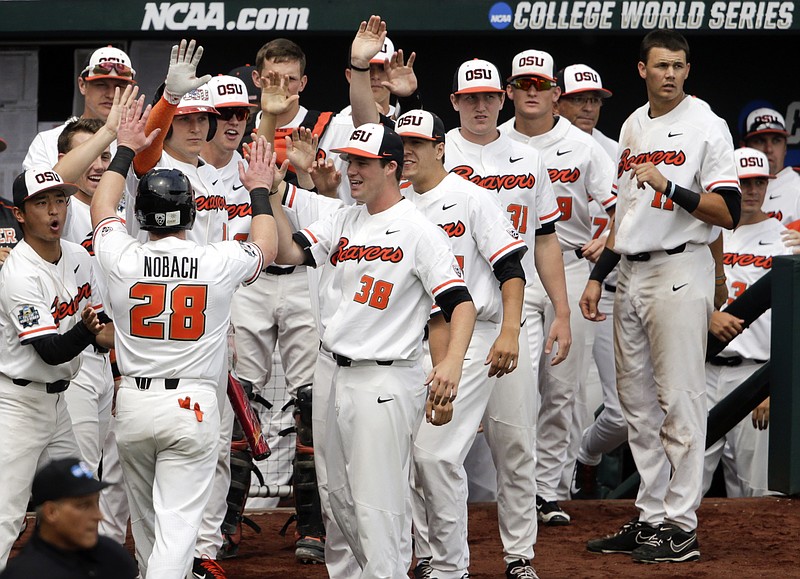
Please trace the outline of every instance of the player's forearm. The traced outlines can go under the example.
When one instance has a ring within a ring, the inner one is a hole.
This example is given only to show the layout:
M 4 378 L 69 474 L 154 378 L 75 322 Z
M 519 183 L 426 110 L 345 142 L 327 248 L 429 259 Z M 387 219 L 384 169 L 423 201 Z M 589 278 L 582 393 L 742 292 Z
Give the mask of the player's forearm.
M 109 350 L 115 348 L 114 339 L 115 334 L 114 331 L 114 324 L 111 322 L 106 322 L 103 328 L 95 338 L 95 343 L 100 347 Z
M 97 226 L 102 220 L 111 217 L 116 216 L 116 210 L 119 205 L 120 200 L 125 187 L 125 178 L 120 174 L 116 172 L 107 170 L 103 175 L 92 198 L 90 210 L 93 228 Z
M 458 304 L 454 309 L 452 313 L 449 325 L 449 340 L 447 350 L 445 357 L 455 360 L 463 360 L 472 337 L 476 316 L 476 310 L 472 301 L 465 301 Z
M 697 207 L 690 215 L 706 223 L 722 227 L 728 229 L 732 229 L 736 224 L 728 206 L 722 196 L 716 193 L 708 193 L 700 195 L 700 201 Z
M 356 127 L 366 123 L 376 123 L 380 122 L 380 118 L 373 97 L 370 84 L 369 62 L 365 63 L 352 63 L 356 66 L 367 69 L 367 71 L 360 71 L 351 68 L 350 97 L 350 102 L 352 110 L 353 124 Z
M 501 295 L 503 307 L 502 328 L 503 331 L 513 331 L 518 335 L 520 331 L 524 298 L 524 291 L 525 281 L 520 278 L 513 278 L 505 281 L 501 287 Z
M 277 251 L 274 261 L 277 263 L 287 265 L 299 265 L 305 262 L 305 252 L 294 241 L 292 237 L 293 231 L 290 223 L 283 209 L 282 203 L 282 199 L 288 185 L 284 183 L 282 183 L 277 193 L 270 195 L 270 202 L 276 227 L 277 247 Z
M 443 315 L 439 313 L 430 318 L 428 324 L 428 342 L 432 362 L 432 366 L 436 366 L 445 358 L 449 344 L 450 336 L 450 328 Z
M 137 175 L 141 176 L 151 169 L 155 167 L 162 155 L 164 142 L 171 126 L 177 106 L 168 102 L 162 97 L 153 108 L 146 122 L 145 129 L 145 134 L 150 135 L 157 128 L 161 128 L 160 132 L 154 140 L 148 147 L 137 154 L 134 161 L 134 168 Z
M 534 253 L 536 268 L 545 290 L 553 305 L 556 316 L 564 316 L 569 317 L 570 309 L 567 296 L 565 275 L 562 255 L 559 243 L 555 233 L 537 236 Z
M 276 258 L 278 250 L 278 236 L 276 224 L 276 219 L 271 215 L 264 214 L 255 216 L 251 219 L 250 241 L 256 244 L 261 249 L 265 266 L 274 262 Z
M 59 174 L 65 182 L 74 182 L 81 177 L 95 160 L 103 153 L 116 138 L 116 132 L 105 126 L 103 126 L 90 138 L 64 155 L 53 168 L 55 172 Z
M 262 111 L 261 120 L 258 127 L 257 134 L 258 137 L 264 136 L 270 145 L 274 147 L 275 132 L 277 128 L 277 115 L 269 114 Z

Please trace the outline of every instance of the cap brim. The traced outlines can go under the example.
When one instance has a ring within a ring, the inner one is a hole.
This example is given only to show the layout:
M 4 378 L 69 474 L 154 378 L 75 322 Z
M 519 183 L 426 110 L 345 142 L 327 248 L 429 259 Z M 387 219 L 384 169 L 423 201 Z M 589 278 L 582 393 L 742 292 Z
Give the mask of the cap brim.
M 533 74 L 525 73 L 511 76 L 507 78 L 507 82 L 510 82 L 514 80 L 519 78 L 532 77 L 541 78 L 550 81 L 554 83 L 556 82 L 556 78 L 552 77 L 542 74 Z
M 76 193 L 79 189 L 79 187 L 73 184 L 69 183 L 61 183 L 59 184 L 55 184 L 46 188 L 42 189 L 31 195 L 29 195 L 22 200 L 22 203 L 24 203 L 39 196 L 39 195 L 55 190 L 59 190 L 63 192 L 66 196 L 70 196 Z
M 502 93 L 505 91 L 503 89 L 499 89 L 496 87 L 484 86 L 479 87 L 472 87 L 460 90 L 452 94 L 458 95 L 462 94 L 483 93 Z
M 604 88 L 585 88 L 581 89 L 574 90 L 568 93 L 562 92 L 562 96 L 570 96 L 576 94 L 588 92 L 597 92 L 601 94 L 601 98 L 608 98 L 614 94 L 609 90 Z
M 203 106 L 190 106 L 188 107 L 181 107 L 177 108 L 175 112 L 175 116 L 179 116 L 188 114 L 199 113 L 206 113 L 218 115 L 218 111 L 213 107 Z
M 231 108 L 235 107 L 240 108 L 251 108 L 256 107 L 261 105 L 254 103 L 247 102 L 241 101 L 243 102 L 231 102 L 220 104 L 215 106 L 216 109 L 225 108 Z
M 430 141 L 437 141 L 444 138 L 444 135 L 440 138 L 433 137 L 420 133 L 408 131 L 409 132 L 398 132 L 397 134 L 401 137 L 406 137 L 417 138 Z
M 746 134 L 744 138 L 746 140 L 756 135 L 763 134 L 778 134 L 788 138 L 788 132 L 785 130 L 769 128 L 765 129 L 757 130 Z
M 116 75 L 97 75 L 95 76 L 88 76 L 83 79 L 86 81 L 92 81 L 102 79 L 110 79 L 121 80 L 132 84 L 136 84 L 136 82 L 133 78 L 129 77 L 125 77 Z
M 744 175 L 738 175 L 739 180 L 740 179 L 761 178 L 771 179 L 775 179 L 776 177 L 775 175 L 767 174 L 746 174 Z
M 345 154 L 362 157 L 373 159 L 378 159 L 391 158 L 373 154 L 364 150 L 353 147 L 344 147 L 346 148 L 332 149 L 332 153 L 333 152 L 341 154 Z

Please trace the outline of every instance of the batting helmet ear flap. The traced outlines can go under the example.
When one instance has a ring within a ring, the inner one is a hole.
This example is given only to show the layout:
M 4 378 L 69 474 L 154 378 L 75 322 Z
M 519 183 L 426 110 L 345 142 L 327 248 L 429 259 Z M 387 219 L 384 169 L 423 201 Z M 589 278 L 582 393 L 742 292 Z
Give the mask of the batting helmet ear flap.
M 160 100 L 163 95 L 163 93 L 165 89 L 165 83 L 162 83 L 156 90 L 153 97 L 151 104 L 154 107 Z
M 208 114 L 209 127 L 208 132 L 206 137 L 206 141 L 211 141 L 216 133 L 218 123 L 217 119 L 217 115 L 213 114 Z

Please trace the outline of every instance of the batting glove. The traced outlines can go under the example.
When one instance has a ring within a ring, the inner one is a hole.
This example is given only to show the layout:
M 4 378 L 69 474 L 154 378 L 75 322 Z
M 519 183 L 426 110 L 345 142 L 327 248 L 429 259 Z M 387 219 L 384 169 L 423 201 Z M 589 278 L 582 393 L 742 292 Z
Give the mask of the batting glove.
M 203 53 L 203 46 L 197 46 L 195 51 L 195 40 L 187 42 L 184 38 L 179 44 L 172 47 L 170 62 L 165 84 L 164 97 L 170 104 L 178 105 L 182 96 L 212 79 L 210 74 L 199 78 L 196 75 L 197 66 Z

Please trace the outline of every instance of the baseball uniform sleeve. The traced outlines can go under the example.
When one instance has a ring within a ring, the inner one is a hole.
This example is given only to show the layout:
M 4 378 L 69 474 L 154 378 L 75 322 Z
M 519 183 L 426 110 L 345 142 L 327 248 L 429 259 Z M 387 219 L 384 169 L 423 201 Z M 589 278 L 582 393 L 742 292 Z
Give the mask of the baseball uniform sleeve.
M 308 245 L 305 251 L 309 252 L 316 266 L 323 264 L 329 255 L 333 246 L 333 240 L 334 232 L 342 228 L 336 226 L 341 216 L 339 212 L 335 212 L 319 219 L 309 226 L 298 231 L 296 235 L 302 236 L 307 241 Z
M 600 145 L 593 141 L 590 150 L 590 157 L 589 170 L 586 183 L 587 191 L 596 202 L 606 211 L 614 207 L 616 203 L 614 167 L 614 163 Z
M 19 283 L 6 284 L 2 301 L 7 316 L 13 325 L 18 337 L 20 344 L 25 345 L 34 340 L 50 335 L 58 335 L 58 328 L 50 310 L 50 305 L 44 301 L 46 297 L 42 288 L 34 276 L 25 280 L 18 280 Z
M 493 196 L 482 190 L 469 198 L 469 214 L 470 224 L 478 249 L 485 260 L 493 267 L 501 259 L 515 252 L 527 250 L 527 246 L 509 220 L 507 214 L 502 209 Z
M 441 229 L 431 224 L 431 226 L 420 230 L 419 242 L 415 245 L 416 250 L 415 261 L 417 275 L 432 298 L 438 301 L 444 293 L 454 290 L 467 289 L 462 272 L 453 253 L 446 235 Z
M 258 277 L 264 266 L 264 261 L 262 251 L 256 244 L 245 241 L 226 241 L 215 243 L 210 246 L 224 255 L 228 262 L 225 270 L 228 274 L 234 286 L 252 284 Z
M 302 229 L 343 207 L 343 202 L 339 199 L 332 199 L 298 187 L 290 184 L 287 189 L 282 202 L 288 219 L 295 231 Z
M 731 136 L 727 126 L 723 120 L 715 116 L 715 125 L 709 128 L 707 135 L 707 140 L 701 170 L 701 185 L 705 191 L 712 191 L 721 187 L 727 187 L 739 189 L 739 184 L 736 169 Z
M 554 193 L 549 175 L 543 161 L 540 159 L 536 175 L 536 182 L 537 186 L 536 197 L 536 205 L 537 229 L 549 223 L 554 223 L 561 218 L 561 213 Z
M 138 241 L 129 235 L 122 220 L 117 217 L 110 217 L 100 221 L 94 231 L 92 245 L 102 273 L 107 276 L 116 269 L 119 262 L 119 256 L 132 245 L 139 245 Z

